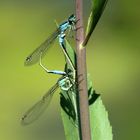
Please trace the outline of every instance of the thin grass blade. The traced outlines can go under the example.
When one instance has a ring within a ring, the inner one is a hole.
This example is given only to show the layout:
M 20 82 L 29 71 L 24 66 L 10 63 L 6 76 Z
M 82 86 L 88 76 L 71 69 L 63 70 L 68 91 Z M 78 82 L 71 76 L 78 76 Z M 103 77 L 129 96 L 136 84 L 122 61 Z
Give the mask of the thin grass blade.
M 105 7 L 108 0 L 91 0 L 92 5 L 91 8 L 91 12 L 88 19 L 88 23 L 87 25 L 85 39 L 83 43 L 83 47 L 84 45 L 85 47 L 88 42 L 91 36 L 91 35 L 95 28 L 103 12 Z

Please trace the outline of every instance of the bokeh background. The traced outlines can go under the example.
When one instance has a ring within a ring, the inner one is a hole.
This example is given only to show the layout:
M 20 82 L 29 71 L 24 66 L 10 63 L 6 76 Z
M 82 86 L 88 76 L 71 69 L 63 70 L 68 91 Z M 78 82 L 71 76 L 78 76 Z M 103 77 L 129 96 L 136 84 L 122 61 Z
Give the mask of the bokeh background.
M 0 140 L 52 140 L 56 139 L 61 140 L 65 139 L 60 115 L 59 98 L 59 92 L 56 93 L 50 106 L 43 116 L 35 123 L 29 126 L 24 127 L 20 125 L 20 119 L 23 113 L 33 104 L 55 83 L 59 76 L 56 76 L 47 74 L 37 65 L 30 67 L 24 67 L 24 61 L 27 55 L 50 35 L 55 30 L 56 26 L 54 20 L 56 19 L 59 24 L 61 22 L 74 12 L 74 1 L 66 0 L 4 0 L 0 0 Z M 140 100 L 139 102 L 140 93 L 140 16 L 139 8 L 140 2 L 137 0 L 109 0 L 109 1 L 101 19 L 96 28 L 89 42 L 87 50 L 87 60 L 88 70 L 94 83 L 94 86 L 97 92 L 102 94 L 102 98 L 108 112 L 110 121 L 113 129 L 114 140 L 140 140 Z M 44 61 L 50 69 L 58 69 L 63 70 L 64 64 L 64 57 L 56 41 L 53 46 L 49 51 Z M 89 13 L 90 0 L 84 0 L 84 18 L 86 24 L 87 17 Z

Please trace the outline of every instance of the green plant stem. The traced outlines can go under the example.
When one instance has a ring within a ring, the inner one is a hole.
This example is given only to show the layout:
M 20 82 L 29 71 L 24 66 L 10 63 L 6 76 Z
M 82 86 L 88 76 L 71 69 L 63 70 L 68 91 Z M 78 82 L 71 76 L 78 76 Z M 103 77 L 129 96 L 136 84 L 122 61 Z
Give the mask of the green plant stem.
M 81 0 L 76 0 L 76 17 L 78 21 L 77 20 L 76 29 L 76 46 L 77 64 L 77 75 L 78 91 L 79 95 L 78 93 L 79 98 L 78 99 L 79 105 L 79 109 L 80 120 L 79 118 L 80 126 L 80 134 L 81 140 L 91 140 L 90 124 L 89 113 L 88 98 L 87 81 L 87 75 L 86 58 L 86 48 L 81 46 L 84 40 L 84 35 L 83 18 L 83 1 Z

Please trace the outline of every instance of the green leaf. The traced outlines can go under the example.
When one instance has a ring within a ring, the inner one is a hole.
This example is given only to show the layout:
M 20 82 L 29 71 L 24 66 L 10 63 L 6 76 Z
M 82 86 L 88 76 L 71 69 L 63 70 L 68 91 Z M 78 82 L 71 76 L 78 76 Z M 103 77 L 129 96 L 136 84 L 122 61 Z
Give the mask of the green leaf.
M 87 46 L 85 45 L 87 44 L 89 39 L 90 39 L 92 33 L 96 26 L 96 25 L 98 22 L 100 18 L 105 7 L 108 0 L 91 0 L 92 3 L 91 12 L 88 19 L 88 23 L 87 26 L 85 39 L 83 43 L 83 46 Z
M 90 77 L 88 73 L 88 87 L 89 103 L 90 118 L 91 134 L 92 140 L 111 140 L 113 139 L 112 130 L 112 126 L 111 128 L 110 123 L 108 118 L 108 114 L 105 108 L 105 107 L 102 102 L 101 98 L 99 94 L 96 94 L 95 90 L 93 89 L 92 80 L 91 82 Z
M 111 140 L 113 139 L 112 128 L 110 125 L 109 119 L 108 118 L 108 114 L 105 108 L 105 107 L 102 102 L 101 97 L 98 97 L 96 101 L 95 100 L 94 104 L 90 105 L 90 120 L 91 128 L 92 140 Z
M 89 102 L 90 120 L 91 132 L 92 140 L 112 140 L 112 129 L 108 118 L 108 114 L 102 102 L 101 98 L 99 94 L 96 94 L 95 90 L 93 89 L 93 85 L 89 75 L 88 73 L 88 94 Z M 61 108 L 61 113 L 64 129 L 66 138 L 64 139 L 69 140 L 80 140 L 79 136 L 78 115 L 76 110 L 75 112 L 76 106 L 76 95 L 77 93 L 76 86 L 73 86 L 71 91 L 61 91 L 61 96 L 60 100 Z M 74 51 L 68 42 L 66 40 L 66 44 L 67 48 L 66 49 L 74 65 L 76 60 L 75 53 Z M 66 72 L 69 69 L 71 69 L 67 61 L 67 63 L 65 69 Z
M 79 137 L 79 133 L 78 126 L 74 124 L 73 120 L 71 120 L 68 114 L 61 108 L 61 114 L 64 128 L 66 140 L 80 140 Z

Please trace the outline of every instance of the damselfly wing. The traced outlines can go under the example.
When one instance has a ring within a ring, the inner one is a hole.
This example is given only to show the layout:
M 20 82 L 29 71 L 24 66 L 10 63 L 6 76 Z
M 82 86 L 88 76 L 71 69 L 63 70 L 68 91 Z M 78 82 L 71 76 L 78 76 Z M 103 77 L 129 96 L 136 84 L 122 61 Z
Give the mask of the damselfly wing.
M 27 125 L 33 122 L 39 118 L 48 106 L 50 103 L 54 93 L 58 88 L 59 86 L 58 82 L 53 86 L 51 87 L 49 91 L 47 91 L 47 93 L 43 96 L 41 100 L 40 100 L 29 109 L 25 113 L 22 118 L 21 120 L 21 124 L 23 125 Z
M 43 57 L 46 52 L 53 42 L 57 37 L 60 33 L 60 29 L 59 28 L 48 38 L 37 48 L 29 55 L 28 56 L 26 59 L 24 63 L 26 66 L 34 64 L 38 62 L 40 58 L 40 55 Z

